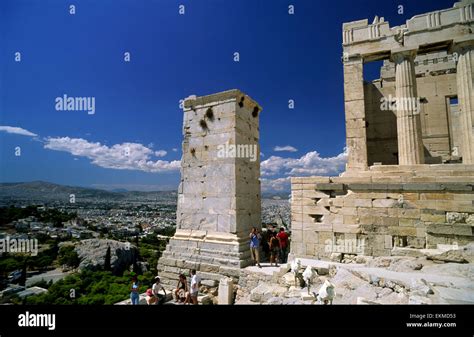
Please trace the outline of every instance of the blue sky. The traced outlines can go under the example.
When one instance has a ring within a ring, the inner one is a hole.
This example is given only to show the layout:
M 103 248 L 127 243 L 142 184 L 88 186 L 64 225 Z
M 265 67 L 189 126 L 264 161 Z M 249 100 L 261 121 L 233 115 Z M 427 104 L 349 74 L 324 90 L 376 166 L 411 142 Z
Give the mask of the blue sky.
M 263 108 L 260 121 L 262 160 L 262 179 L 265 190 L 287 189 L 289 175 L 333 175 L 343 170 L 345 158 L 343 151 L 345 144 L 341 35 L 342 23 L 367 18 L 371 21 L 375 15 L 382 16 L 393 26 L 401 24 L 414 15 L 452 6 L 453 1 L 407 1 L 217 0 L 74 0 L 1 0 L 0 8 L 0 182 L 43 180 L 63 184 L 105 188 L 124 188 L 136 190 L 176 189 L 179 178 L 182 117 L 179 100 L 192 94 L 201 95 L 237 88 L 254 98 Z M 95 112 L 92 116 L 85 111 L 56 111 L 55 99 L 65 94 L 71 97 L 95 97 Z M 365 73 L 367 79 L 378 78 L 380 64 L 369 64 Z M 289 4 L 294 5 L 295 15 L 288 15 Z M 288 109 L 289 99 L 295 100 L 295 109 Z M 130 148 L 132 155 L 125 158 L 121 153 Z M 125 52 L 130 52 L 130 62 L 123 61 Z M 240 53 L 240 62 L 234 62 L 234 52 Z M 185 15 L 179 15 L 179 5 L 184 5 Z M 75 14 L 70 14 L 70 4 L 75 5 Z M 403 5 L 403 14 L 398 14 L 399 5 Z

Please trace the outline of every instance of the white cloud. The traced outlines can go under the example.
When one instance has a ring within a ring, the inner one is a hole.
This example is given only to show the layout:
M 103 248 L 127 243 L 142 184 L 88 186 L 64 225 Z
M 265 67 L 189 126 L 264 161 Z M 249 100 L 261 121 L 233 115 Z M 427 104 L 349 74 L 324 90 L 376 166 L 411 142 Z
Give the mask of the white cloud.
M 159 157 L 163 157 L 166 156 L 167 152 L 168 151 L 162 150 L 157 150 L 159 151 L 155 151 L 155 156 Z
M 277 156 L 272 156 L 261 163 L 261 172 L 262 176 L 273 176 L 277 175 L 294 176 L 323 175 L 336 175 L 340 173 L 344 170 L 347 157 L 347 153 L 343 152 L 333 157 L 321 157 L 317 151 L 312 151 L 299 158 L 285 158 Z
M 272 156 L 261 162 L 261 182 L 263 191 L 286 191 L 290 190 L 290 176 L 312 176 L 316 175 L 320 176 L 337 175 L 344 171 L 347 158 L 346 150 L 334 157 L 321 157 L 317 151 L 312 151 L 299 158 L 285 158 L 277 156 Z
M 128 143 L 116 144 L 112 146 L 103 145 L 98 142 L 90 142 L 81 138 L 72 138 L 66 137 L 52 138 L 50 137 L 45 139 L 45 143 L 44 148 L 52 150 L 68 152 L 75 156 L 88 158 L 95 165 L 105 168 L 128 170 L 138 170 L 148 172 L 166 172 L 179 170 L 180 166 L 180 161 L 173 161 L 153 160 L 152 156 L 157 154 L 153 150 L 139 143 Z
M 262 192 L 279 191 L 289 191 L 290 189 L 290 177 L 281 177 L 283 178 L 270 179 L 266 178 L 262 178 L 261 181 Z
M 25 129 L 18 127 L 4 126 L 0 126 L 0 131 L 4 131 L 11 134 L 23 135 L 26 136 L 35 137 L 38 135 Z
M 173 148 L 172 150 L 173 152 L 177 152 L 179 150 L 177 148 Z
M 298 150 L 294 147 L 290 145 L 285 145 L 287 146 L 275 146 L 273 150 L 277 152 L 285 152 L 283 151 L 290 152 L 297 152 Z

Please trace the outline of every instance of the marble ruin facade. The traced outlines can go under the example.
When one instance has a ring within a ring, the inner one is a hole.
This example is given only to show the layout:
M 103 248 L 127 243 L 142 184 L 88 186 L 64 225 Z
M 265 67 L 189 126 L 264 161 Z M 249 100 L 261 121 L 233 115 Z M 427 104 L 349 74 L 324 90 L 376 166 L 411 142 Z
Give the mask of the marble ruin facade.
M 203 279 L 217 282 L 223 275 L 237 279 L 241 268 L 247 266 L 251 260 L 248 245 L 248 235 L 252 226 L 260 227 L 261 223 L 259 122 L 259 115 L 262 108 L 248 96 L 238 90 L 231 90 L 202 97 L 190 96 L 184 102 L 183 136 L 181 168 L 181 181 L 178 192 L 177 217 L 177 229 L 158 264 L 159 273 L 165 283 L 171 282 L 174 287 L 178 274 L 194 268 L 198 270 Z
M 376 17 L 371 25 L 366 19 L 343 24 L 343 54 L 346 139 L 348 158 L 346 170 L 340 177 L 296 177 L 291 180 L 292 243 L 291 249 L 294 256 L 325 258 L 335 252 L 378 256 L 391 255 L 397 247 L 434 248 L 441 244 L 462 245 L 474 240 L 473 232 L 474 220 L 474 95 L 473 86 L 474 58 L 474 2 L 470 0 L 457 3 L 451 8 L 418 15 L 408 20 L 404 26 L 392 27 L 382 18 Z M 363 67 L 365 63 L 383 60 L 380 79 L 367 84 L 363 78 Z

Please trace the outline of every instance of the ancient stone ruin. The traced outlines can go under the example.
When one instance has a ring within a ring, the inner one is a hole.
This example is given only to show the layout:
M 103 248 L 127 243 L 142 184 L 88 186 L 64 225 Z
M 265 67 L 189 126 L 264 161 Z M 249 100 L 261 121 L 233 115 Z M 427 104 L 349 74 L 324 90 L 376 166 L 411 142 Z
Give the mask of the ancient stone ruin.
M 259 125 L 259 114 L 262 108 L 248 96 L 238 90 L 230 90 L 202 97 L 190 96 L 184 102 L 183 143 L 182 147 L 181 178 L 178 194 L 177 217 L 177 230 L 159 261 L 158 269 L 164 283 L 175 285 L 179 273 L 186 272 L 190 269 L 197 269 L 202 279 L 218 282 L 223 275 L 237 279 L 241 268 L 247 266 L 250 261 L 250 254 L 248 246 L 248 235 L 252 226 L 261 227 L 260 168 Z
M 404 25 L 391 28 L 383 18 L 376 17 L 371 25 L 367 19 L 343 24 L 343 56 L 347 157 L 346 171 L 338 177 L 293 177 L 291 181 L 291 261 L 300 267 L 289 273 L 290 264 L 261 268 L 250 266 L 248 234 L 252 226 L 260 227 L 261 221 L 259 169 L 259 114 L 262 107 L 237 89 L 201 97 L 191 96 L 184 101 L 183 146 L 182 167 L 177 210 L 177 230 L 158 263 L 158 270 L 164 284 L 175 286 L 178 274 L 196 268 L 205 285 L 220 294 L 217 303 L 231 303 L 234 291 L 236 303 L 262 303 L 285 304 L 312 303 L 317 300 L 316 294 L 329 279 L 336 289 L 335 303 L 474 303 L 471 280 L 464 278 L 473 261 L 474 191 L 474 111 L 473 72 L 474 62 L 473 5 L 471 1 L 457 3 L 451 8 L 415 16 Z M 365 83 L 363 76 L 363 64 L 383 59 L 380 79 Z M 455 249 L 465 245 L 468 249 Z M 315 279 L 309 282 L 310 273 Z
M 473 230 L 474 220 L 474 96 L 473 83 L 474 61 L 474 27 L 473 0 L 457 3 L 451 8 L 414 16 L 402 26 L 392 27 L 382 18 L 376 17 L 370 25 L 367 19 L 343 24 L 343 58 L 347 155 L 348 159 L 346 170 L 340 177 L 296 177 L 291 180 L 292 198 L 292 254 L 299 257 L 326 258 L 336 253 L 356 255 L 387 256 L 404 247 L 419 248 L 437 248 L 440 244 L 453 245 L 464 245 L 474 240 Z M 363 81 L 363 64 L 383 59 L 380 79 L 369 83 Z

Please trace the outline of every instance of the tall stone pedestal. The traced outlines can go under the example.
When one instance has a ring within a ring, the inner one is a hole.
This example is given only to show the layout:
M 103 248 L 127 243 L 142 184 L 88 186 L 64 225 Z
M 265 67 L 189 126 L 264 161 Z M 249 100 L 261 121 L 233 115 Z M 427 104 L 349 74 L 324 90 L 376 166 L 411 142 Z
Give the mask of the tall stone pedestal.
M 159 261 L 157 269 L 164 283 L 176 285 L 178 273 L 188 273 L 189 269 L 196 269 L 203 280 L 207 279 L 219 281 L 224 276 L 239 278 L 240 268 L 247 266 L 250 262 L 249 241 L 248 235 L 252 226 L 261 227 L 260 169 L 259 120 L 260 106 L 248 96 L 236 89 L 202 97 L 190 96 L 184 102 L 183 142 L 182 146 L 181 179 L 178 194 L 177 217 L 177 230 Z

